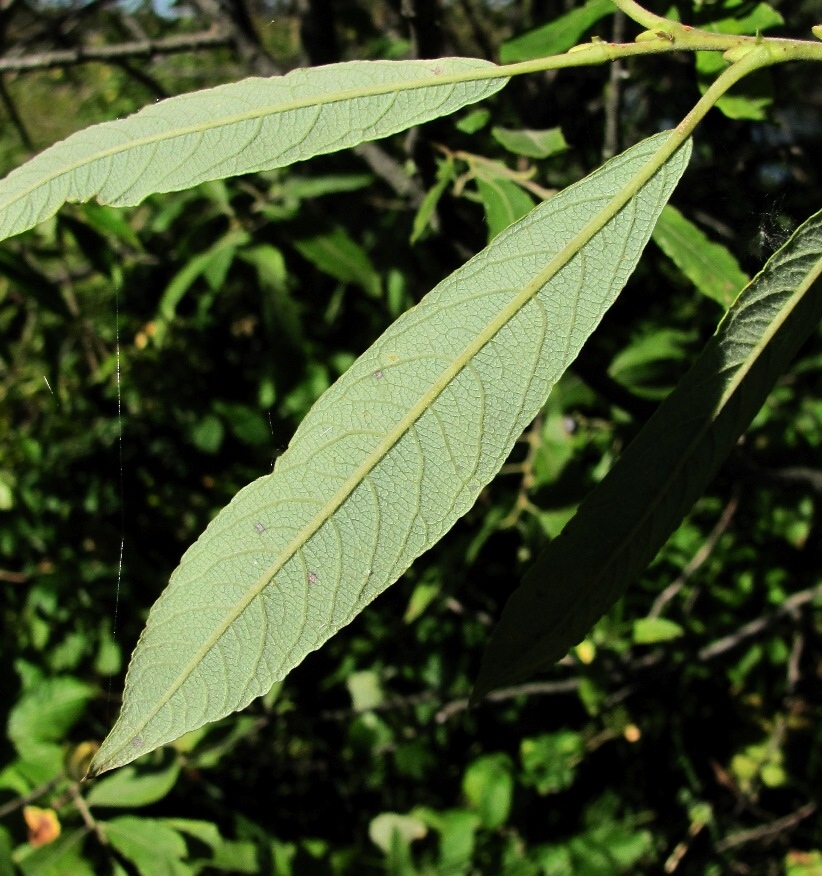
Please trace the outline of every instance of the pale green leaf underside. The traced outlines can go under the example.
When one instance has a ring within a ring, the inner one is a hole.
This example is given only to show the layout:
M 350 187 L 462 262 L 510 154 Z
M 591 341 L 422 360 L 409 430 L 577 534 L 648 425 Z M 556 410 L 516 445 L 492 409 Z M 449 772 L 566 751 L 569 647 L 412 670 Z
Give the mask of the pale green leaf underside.
M 518 435 L 544 403 L 548 393 L 616 297 L 635 266 L 658 215 L 687 163 L 690 147 L 681 148 L 620 211 L 596 231 L 594 221 L 646 164 L 668 135 L 662 134 L 643 142 L 541 206 L 506 231 L 389 328 L 314 405 L 271 474 L 242 489 L 187 552 L 151 613 L 128 672 L 122 715 L 94 761 L 93 774 L 121 765 L 189 730 L 244 707 L 340 629 L 399 576 L 464 514 L 504 461 Z
M 540 557 L 509 600 L 487 650 L 474 693 L 475 699 L 494 689 L 518 682 L 551 665 L 572 647 L 643 571 L 707 486 L 805 339 L 816 329 L 822 314 L 822 216 L 821 212 L 806 222 L 741 294 L 718 327 L 717 333 L 671 395 L 667 398 L 601 484 L 586 499 L 575 516 Z
M 467 58 L 445 58 L 434 61 L 357 61 L 294 71 L 283 76 L 251 79 L 164 100 L 126 118 L 90 127 L 47 149 L 0 181 L 0 239 L 16 234 L 53 215 L 65 202 L 84 202 L 96 197 L 100 202 L 120 206 L 135 205 L 151 194 L 185 189 L 204 181 L 271 169 L 389 135 L 447 114 L 498 92 L 508 80 L 492 76 L 499 68 L 487 61 Z

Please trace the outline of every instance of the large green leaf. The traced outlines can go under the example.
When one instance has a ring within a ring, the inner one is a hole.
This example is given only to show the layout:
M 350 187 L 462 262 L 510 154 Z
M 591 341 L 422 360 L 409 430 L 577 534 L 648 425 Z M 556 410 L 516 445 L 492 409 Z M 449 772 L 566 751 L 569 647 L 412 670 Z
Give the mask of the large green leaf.
M 101 202 L 119 206 L 135 205 L 150 194 L 185 189 L 204 181 L 274 168 L 386 136 L 455 111 L 499 91 L 508 80 L 492 75 L 499 68 L 487 61 L 467 58 L 445 58 L 434 61 L 357 61 L 294 71 L 282 77 L 254 78 L 160 101 L 125 119 L 100 124 L 77 133 L 40 154 L 0 181 L 0 239 L 19 233 L 54 214 L 64 202 L 83 202 L 95 197 Z
M 822 312 L 822 212 L 806 222 L 748 286 L 727 313 L 711 342 L 603 481 L 582 504 L 576 516 L 542 554 L 510 598 L 487 649 L 474 694 L 475 699 L 494 689 L 520 681 L 561 658 L 640 574 L 705 489 L 804 340 L 817 328 Z
M 450 528 L 499 469 L 521 431 L 543 405 L 552 386 L 578 352 L 634 269 L 657 217 L 688 161 L 689 145 L 662 162 L 658 153 L 669 136 L 663 133 L 641 143 L 541 206 L 506 231 L 389 328 L 313 406 L 271 474 L 242 489 L 184 556 L 169 585 L 152 610 L 129 669 L 121 717 L 95 758 L 92 775 L 120 765 L 190 730 L 247 705 L 346 624 Z

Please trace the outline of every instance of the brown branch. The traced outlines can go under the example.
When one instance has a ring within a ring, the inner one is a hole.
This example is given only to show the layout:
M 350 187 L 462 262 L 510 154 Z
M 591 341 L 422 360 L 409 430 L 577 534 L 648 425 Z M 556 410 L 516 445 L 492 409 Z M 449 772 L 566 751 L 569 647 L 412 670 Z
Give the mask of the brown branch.
M 521 696 L 540 696 L 566 694 L 576 691 L 580 685 L 580 679 L 574 677 L 557 681 L 531 682 L 496 690 L 484 696 L 482 703 L 503 701 Z M 469 698 L 461 698 L 446 705 L 438 711 L 435 717 L 435 722 L 439 724 L 443 723 L 469 707 Z
M 735 490 L 731 498 L 726 505 L 718 521 L 700 548 L 675 580 L 659 594 L 648 613 L 648 618 L 655 618 L 659 616 L 667 603 L 674 598 L 677 594 L 693 575 L 705 562 L 709 558 L 720 538 L 728 528 L 738 507 L 739 501 L 739 491 Z
M 88 806 L 79 789 L 79 783 L 72 786 L 71 792 L 74 804 L 87 828 L 94 833 L 101 845 L 108 846 L 108 840 L 103 830 L 92 814 Z
M 27 129 L 24 121 L 7 90 L 4 82 L 0 78 L 0 102 L 4 107 L 25 149 L 31 152 L 34 148 L 33 142 Z
M 230 9 L 224 9 L 217 0 L 192 0 L 194 6 L 206 17 L 212 20 L 219 29 L 228 36 L 228 41 L 248 71 L 254 75 L 265 76 L 277 75 L 281 72 L 264 48 L 243 7 L 235 2 Z
M 426 691 L 404 697 L 395 697 L 376 705 L 357 709 L 353 708 L 330 710 L 320 713 L 319 717 L 324 720 L 340 721 L 371 712 L 386 712 L 400 710 L 430 703 L 445 703 L 434 718 L 436 723 L 443 723 L 459 713 L 468 709 L 470 700 L 466 697 L 447 702 L 440 693 L 433 691 Z M 580 678 L 569 678 L 557 681 L 531 682 L 497 690 L 485 696 L 482 703 L 501 701 L 520 696 L 536 696 L 555 695 L 571 693 L 579 688 Z
M 602 158 L 603 162 L 615 156 L 620 148 L 619 126 L 622 106 L 623 81 L 626 75 L 623 62 L 618 59 L 611 64 L 604 108 L 604 132 L 602 152 Z M 623 43 L 625 39 L 625 32 L 626 16 L 619 8 L 615 13 L 611 38 L 613 42 Z
M 2 806 L 0 806 L 0 819 L 17 810 L 31 803 L 55 789 L 64 779 L 62 775 L 50 780 L 27 794 L 16 797 Z
M 766 840 L 787 830 L 793 829 L 803 820 L 814 814 L 817 809 L 816 802 L 809 802 L 792 813 L 768 823 L 755 828 L 738 832 L 730 835 L 716 844 L 717 852 L 723 852 L 748 843 Z
M 154 40 L 150 39 L 140 40 L 105 46 L 79 46 L 75 48 L 17 56 L 0 57 L 0 72 L 17 72 L 70 66 L 83 63 L 114 61 L 126 58 L 143 57 L 199 50 L 205 48 L 225 47 L 232 44 L 232 37 L 223 29 L 216 26 L 198 33 L 178 35 Z
M 786 614 L 791 614 L 801 607 L 822 596 L 822 584 L 795 593 L 772 612 L 756 619 L 742 626 L 733 633 L 719 639 L 700 649 L 697 656 L 701 660 L 710 660 L 735 647 L 742 642 L 757 635 L 769 627 Z

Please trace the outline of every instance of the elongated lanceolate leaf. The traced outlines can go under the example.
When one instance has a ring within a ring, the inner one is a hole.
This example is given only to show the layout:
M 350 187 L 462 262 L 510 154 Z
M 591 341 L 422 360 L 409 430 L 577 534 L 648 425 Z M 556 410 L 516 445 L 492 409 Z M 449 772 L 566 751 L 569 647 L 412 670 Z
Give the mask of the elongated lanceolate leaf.
M 480 59 L 446 58 L 433 61 L 358 61 L 293 71 L 285 76 L 251 79 L 164 100 L 127 118 L 90 127 L 49 148 L 0 181 L 0 239 L 19 233 L 54 214 L 66 202 L 83 202 L 95 197 L 101 202 L 118 206 L 135 205 L 152 193 L 182 190 L 204 181 L 275 168 L 379 138 L 452 112 L 501 90 L 507 79 L 488 77 L 498 67 Z
M 560 535 L 538 559 L 509 600 L 487 650 L 474 693 L 476 699 L 493 689 L 521 681 L 559 659 L 580 639 L 644 569 L 705 489 L 804 340 L 816 329 L 822 315 L 822 216 L 820 212 L 805 223 L 743 292 L 721 322 L 716 335 L 601 484 L 588 497 Z
M 690 146 L 682 147 L 640 187 L 631 183 L 668 136 L 662 134 L 643 142 L 533 211 L 441 284 L 385 332 L 311 409 L 271 474 L 242 489 L 187 552 L 152 611 L 130 665 L 121 716 L 93 762 L 92 775 L 118 766 L 190 730 L 245 706 L 340 629 L 399 576 L 464 514 L 504 461 L 518 435 L 544 403 L 550 389 L 576 355 L 634 269 L 658 215 L 687 163 Z

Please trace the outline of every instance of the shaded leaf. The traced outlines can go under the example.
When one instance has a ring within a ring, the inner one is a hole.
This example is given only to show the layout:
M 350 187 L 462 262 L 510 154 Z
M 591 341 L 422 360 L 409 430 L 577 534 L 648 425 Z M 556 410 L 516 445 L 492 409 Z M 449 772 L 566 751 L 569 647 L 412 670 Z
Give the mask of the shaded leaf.
M 455 179 L 455 161 L 449 156 L 446 160 L 439 162 L 436 181 L 426 194 L 414 218 L 410 243 L 414 244 L 433 221 L 436 209 L 440 199 L 447 187 Z
M 95 876 L 94 869 L 82 852 L 83 841 L 87 832 L 84 828 L 63 834 L 54 842 L 33 850 L 30 854 L 21 855 L 15 852 L 15 861 L 24 876 Z
M 485 178 L 479 177 L 477 181 L 478 192 L 485 208 L 485 216 L 488 229 L 488 237 L 490 241 L 514 222 L 530 212 L 534 205 L 532 198 L 520 187 L 509 180 L 498 178 Z
M 559 792 L 573 785 L 577 765 L 581 762 L 584 752 L 584 742 L 580 734 L 569 730 L 564 730 L 555 733 L 545 734 L 537 737 L 523 739 L 520 745 L 520 755 L 524 773 L 523 780 L 526 785 L 532 786 L 542 795 Z
M 149 805 L 163 799 L 172 789 L 179 774 L 179 765 L 173 764 L 162 771 L 138 772 L 131 766 L 94 783 L 86 798 L 87 805 L 99 807 L 131 808 Z
M 389 135 L 425 121 L 446 115 L 501 90 L 507 79 L 486 77 L 496 66 L 480 59 L 446 58 L 430 61 L 357 61 L 289 72 L 284 76 L 250 79 L 172 98 L 150 105 L 128 118 L 92 126 L 47 149 L 0 181 L 0 239 L 19 233 L 54 214 L 64 202 L 83 202 L 96 197 L 100 203 L 122 206 L 139 204 L 148 194 L 182 190 L 206 181 L 279 167 Z
M 654 644 L 681 637 L 684 632 L 682 627 L 675 622 L 665 618 L 657 617 L 646 617 L 635 620 L 633 626 L 633 641 L 637 644 Z
M 98 823 L 112 846 L 135 866 L 140 876 L 187 876 L 194 871 L 182 861 L 187 855 L 187 846 L 182 836 L 175 830 L 159 820 L 129 816 L 125 816 Z
M 475 809 L 484 826 L 489 829 L 500 828 L 508 819 L 511 808 L 514 786 L 512 765 L 507 755 L 499 753 L 485 755 L 472 762 L 468 767 L 463 778 L 462 790 L 470 805 Z
M 821 212 L 805 222 L 736 300 L 701 355 L 598 487 L 587 498 L 561 535 L 545 550 L 509 600 L 484 657 L 474 696 L 520 681 L 561 658 L 639 575 L 702 493 L 804 340 L 815 330 L 822 312 L 822 216 Z
M 322 272 L 345 283 L 358 284 L 370 297 L 378 297 L 380 293 L 380 279 L 369 257 L 363 248 L 352 239 L 344 229 L 338 226 L 328 232 L 293 242 L 295 247 L 301 255 L 313 264 Z
M 72 677 L 66 676 L 39 680 L 31 685 L 10 712 L 7 731 L 10 739 L 18 745 L 38 741 L 60 741 L 83 712 L 88 701 L 94 694 L 94 688 Z
M 711 240 L 696 226 L 669 204 L 664 209 L 653 232 L 653 240 L 702 294 L 714 300 L 726 309 L 749 279 L 741 269 L 737 261 L 727 248 Z
M 187 552 L 152 611 L 129 669 L 122 714 L 94 761 L 92 774 L 121 765 L 185 732 L 247 705 L 351 620 L 463 515 L 502 465 L 514 443 L 632 273 L 657 217 L 688 161 L 690 147 L 681 148 L 660 167 L 658 153 L 669 137 L 662 133 L 635 146 L 587 178 L 544 203 L 441 284 L 386 331 L 314 405 L 271 473 L 242 489 Z
M 749 77 L 729 94 L 722 95 L 715 106 L 730 119 L 764 120 L 767 116 L 767 110 L 773 100 L 772 78 L 769 71 L 761 71 Z M 735 4 L 727 4 L 731 12 L 735 8 L 740 14 L 704 24 L 703 29 L 717 33 L 753 35 L 784 24 L 784 18 L 771 5 L 763 2 L 752 6 L 748 3 L 740 2 Z M 696 63 L 700 89 L 703 94 L 712 80 L 726 68 L 727 64 L 720 54 L 709 52 L 696 52 Z
M 512 130 L 494 126 L 491 133 L 495 140 L 508 150 L 516 154 L 528 157 L 543 159 L 564 151 L 569 147 L 560 127 L 543 130 L 534 130 L 528 129 Z
M 488 122 L 491 115 L 489 110 L 482 108 L 470 112 L 464 117 L 456 123 L 455 127 L 462 132 L 468 134 L 473 134 L 482 129 Z
M 592 0 L 584 5 L 572 10 L 543 26 L 503 43 L 500 49 L 500 61 L 505 64 L 534 59 L 564 52 L 576 44 L 584 33 L 598 21 L 608 15 L 614 13 L 615 8 L 611 0 Z

